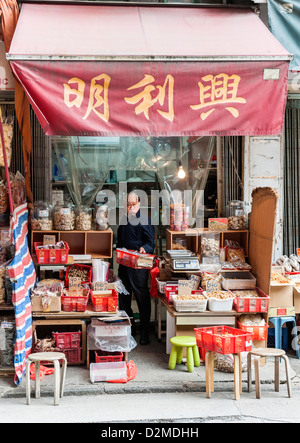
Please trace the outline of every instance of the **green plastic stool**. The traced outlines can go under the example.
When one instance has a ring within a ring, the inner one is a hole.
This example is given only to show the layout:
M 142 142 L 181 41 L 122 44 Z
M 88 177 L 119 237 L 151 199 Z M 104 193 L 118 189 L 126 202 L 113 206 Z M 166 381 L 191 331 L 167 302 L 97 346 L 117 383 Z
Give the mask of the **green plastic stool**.
M 199 367 L 200 363 L 199 351 L 196 342 L 196 338 L 188 336 L 177 336 L 170 339 L 170 343 L 173 345 L 170 355 L 169 362 L 169 369 L 174 370 L 177 364 L 181 364 L 182 360 L 183 348 L 186 347 L 187 349 L 187 366 L 188 372 L 193 372 L 194 366 Z

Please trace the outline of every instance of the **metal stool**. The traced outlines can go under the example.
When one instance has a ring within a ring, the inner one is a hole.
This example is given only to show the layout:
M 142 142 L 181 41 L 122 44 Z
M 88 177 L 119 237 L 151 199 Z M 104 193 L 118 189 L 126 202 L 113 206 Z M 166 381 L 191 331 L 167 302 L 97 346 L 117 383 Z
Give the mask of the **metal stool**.
M 256 358 L 254 359 L 255 373 L 256 396 L 259 400 L 261 398 L 260 379 L 260 358 L 273 357 L 275 358 L 275 391 L 279 393 L 280 378 L 279 374 L 279 370 L 280 358 L 283 358 L 285 362 L 286 373 L 288 393 L 289 397 L 291 397 L 292 393 L 290 377 L 289 368 L 289 361 L 284 350 L 279 349 L 265 348 L 258 348 L 253 350 L 248 353 L 248 362 L 247 360 L 248 368 L 248 392 L 251 392 L 252 382 L 252 376 L 251 359 L 252 355 Z
M 292 323 L 293 325 L 293 331 L 295 338 L 295 348 L 296 354 L 298 359 L 300 359 L 299 345 L 298 341 L 297 332 L 297 328 L 296 321 L 294 316 L 281 316 L 277 317 L 270 317 L 269 320 L 274 326 L 275 328 L 275 348 L 278 349 L 282 349 L 282 328 L 285 323 Z
M 64 353 L 56 352 L 43 352 L 41 353 L 34 353 L 29 355 L 26 366 L 26 393 L 27 405 L 30 405 L 30 367 L 31 363 L 35 363 L 35 398 L 40 398 L 40 365 L 41 361 L 48 361 L 53 362 L 54 366 L 54 404 L 55 406 L 59 404 L 59 398 L 63 396 L 64 387 L 67 364 L 67 361 Z M 62 372 L 60 377 L 60 359 L 62 362 Z

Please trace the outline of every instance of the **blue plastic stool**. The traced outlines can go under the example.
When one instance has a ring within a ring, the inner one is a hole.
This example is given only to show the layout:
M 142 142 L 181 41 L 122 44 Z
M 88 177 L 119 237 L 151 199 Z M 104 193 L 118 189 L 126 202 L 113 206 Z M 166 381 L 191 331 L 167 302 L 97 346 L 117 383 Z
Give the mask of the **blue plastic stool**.
M 289 323 L 289 322 L 293 323 L 293 328 L 292 332 L 293 332 L 295 336 L 295 340 L 294 341 L 296 344 L 296 354 L 298 359 L 300 359 L 299 345 L 297 335 L 297 327 L 295 317 L 291 316 L 290 317 L 286 316 L 288 317 L 271 317 L 269 318 L 269 322 L 273 323 L 273 324 L 275 328 L 275 348 L 280 349 L 282 349 L 282 328 L 285 323 Z

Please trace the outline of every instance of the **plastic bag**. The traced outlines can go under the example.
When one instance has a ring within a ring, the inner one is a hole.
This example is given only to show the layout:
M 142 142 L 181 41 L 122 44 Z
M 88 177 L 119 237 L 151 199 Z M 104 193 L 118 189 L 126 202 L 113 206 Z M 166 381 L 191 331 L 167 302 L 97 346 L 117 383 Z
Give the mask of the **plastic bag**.
M 232 354 L 230 354 L 224 355 L 215 353 L 214 368 L 217 370 L 221 372 L 232 373 L 234 372 L 234 359 Z M 247 370 L 247 358 L 248 352 L 243 352 L 241 353 L 242 363 L 242 372 L 246 372 Z
M 131 380 L 132 380 L 136 377 L 138 370 L 137 372 L 137 367 L 132 359 L 127 364 L 127 377 L 123 379 L 115 380 L 111 380 L 106 382 L 113 383 L 126 383 Z
M 129 352 L 137 346 L 135 339 L 131 335 L 125 336 L 112 336 L 102 337 L 104 336 L 99 337 L 95 335 L 95 328 L 90 324 L 87 329 L 88 334 L 95 342 L 96 347 L 102 351 L 111 352 Z
M 14 208 L 15 208 L 27 202 L 25 179 L 19 171 L 15 174 L 10 173 L 10 177 L 11 191 L 13 203 Z
M 12 147 L 13 129 L 13 125 L 14 121 L 13 117 L 5 117 L 2 122 L 3 128 L 4 142 L 5 146 L 7 162 L 7 166 L 10 167 L 12 154 Z M 2 138 L 0 136 L 0 166 L 4 167 L 5 166 L 3 154 L 2 142 Z

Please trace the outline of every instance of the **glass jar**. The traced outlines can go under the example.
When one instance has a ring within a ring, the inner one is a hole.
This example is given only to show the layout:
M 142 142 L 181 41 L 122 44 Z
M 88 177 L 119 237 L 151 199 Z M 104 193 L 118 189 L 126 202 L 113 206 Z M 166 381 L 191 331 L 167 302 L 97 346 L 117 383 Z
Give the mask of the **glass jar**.
M 106 205 L 102 205 L 100 206 L 96 206 L 95 208 L 94 217 L 94 221 L 95 229 L 100 231 L 107 230 L 109 226 L 108 219 L 108 206 Z
M 53 229 L 53 221 L 52 214 L 53 210 L 52 205 L 48 202 L 38 201 L 33 204 L 33 208 L 31 212 L 31 226 L 32 230 L 36 230 L 49 231 Z
M 228 203 L 226 207 L 226 216 L 228 219 L 228 230 L 243 230 L 247 229 L 248 221 L 248 217 L 246 209 L 246 204 L 242 201 L 236 200 L 235 200 L 228 202 Z
M 54 224 L 55 230 L 62 231 L 71 231 L 75 229 L 75 216 L 74 207 L 71 203 L 67 202 L 63 202 L 65 203 L 58 203 L 54 208 Z
M 76 211 L 76 230 L 81 231 L 88 231 L 92 229 L 92 208 L 86 207 L 79 207 Z

